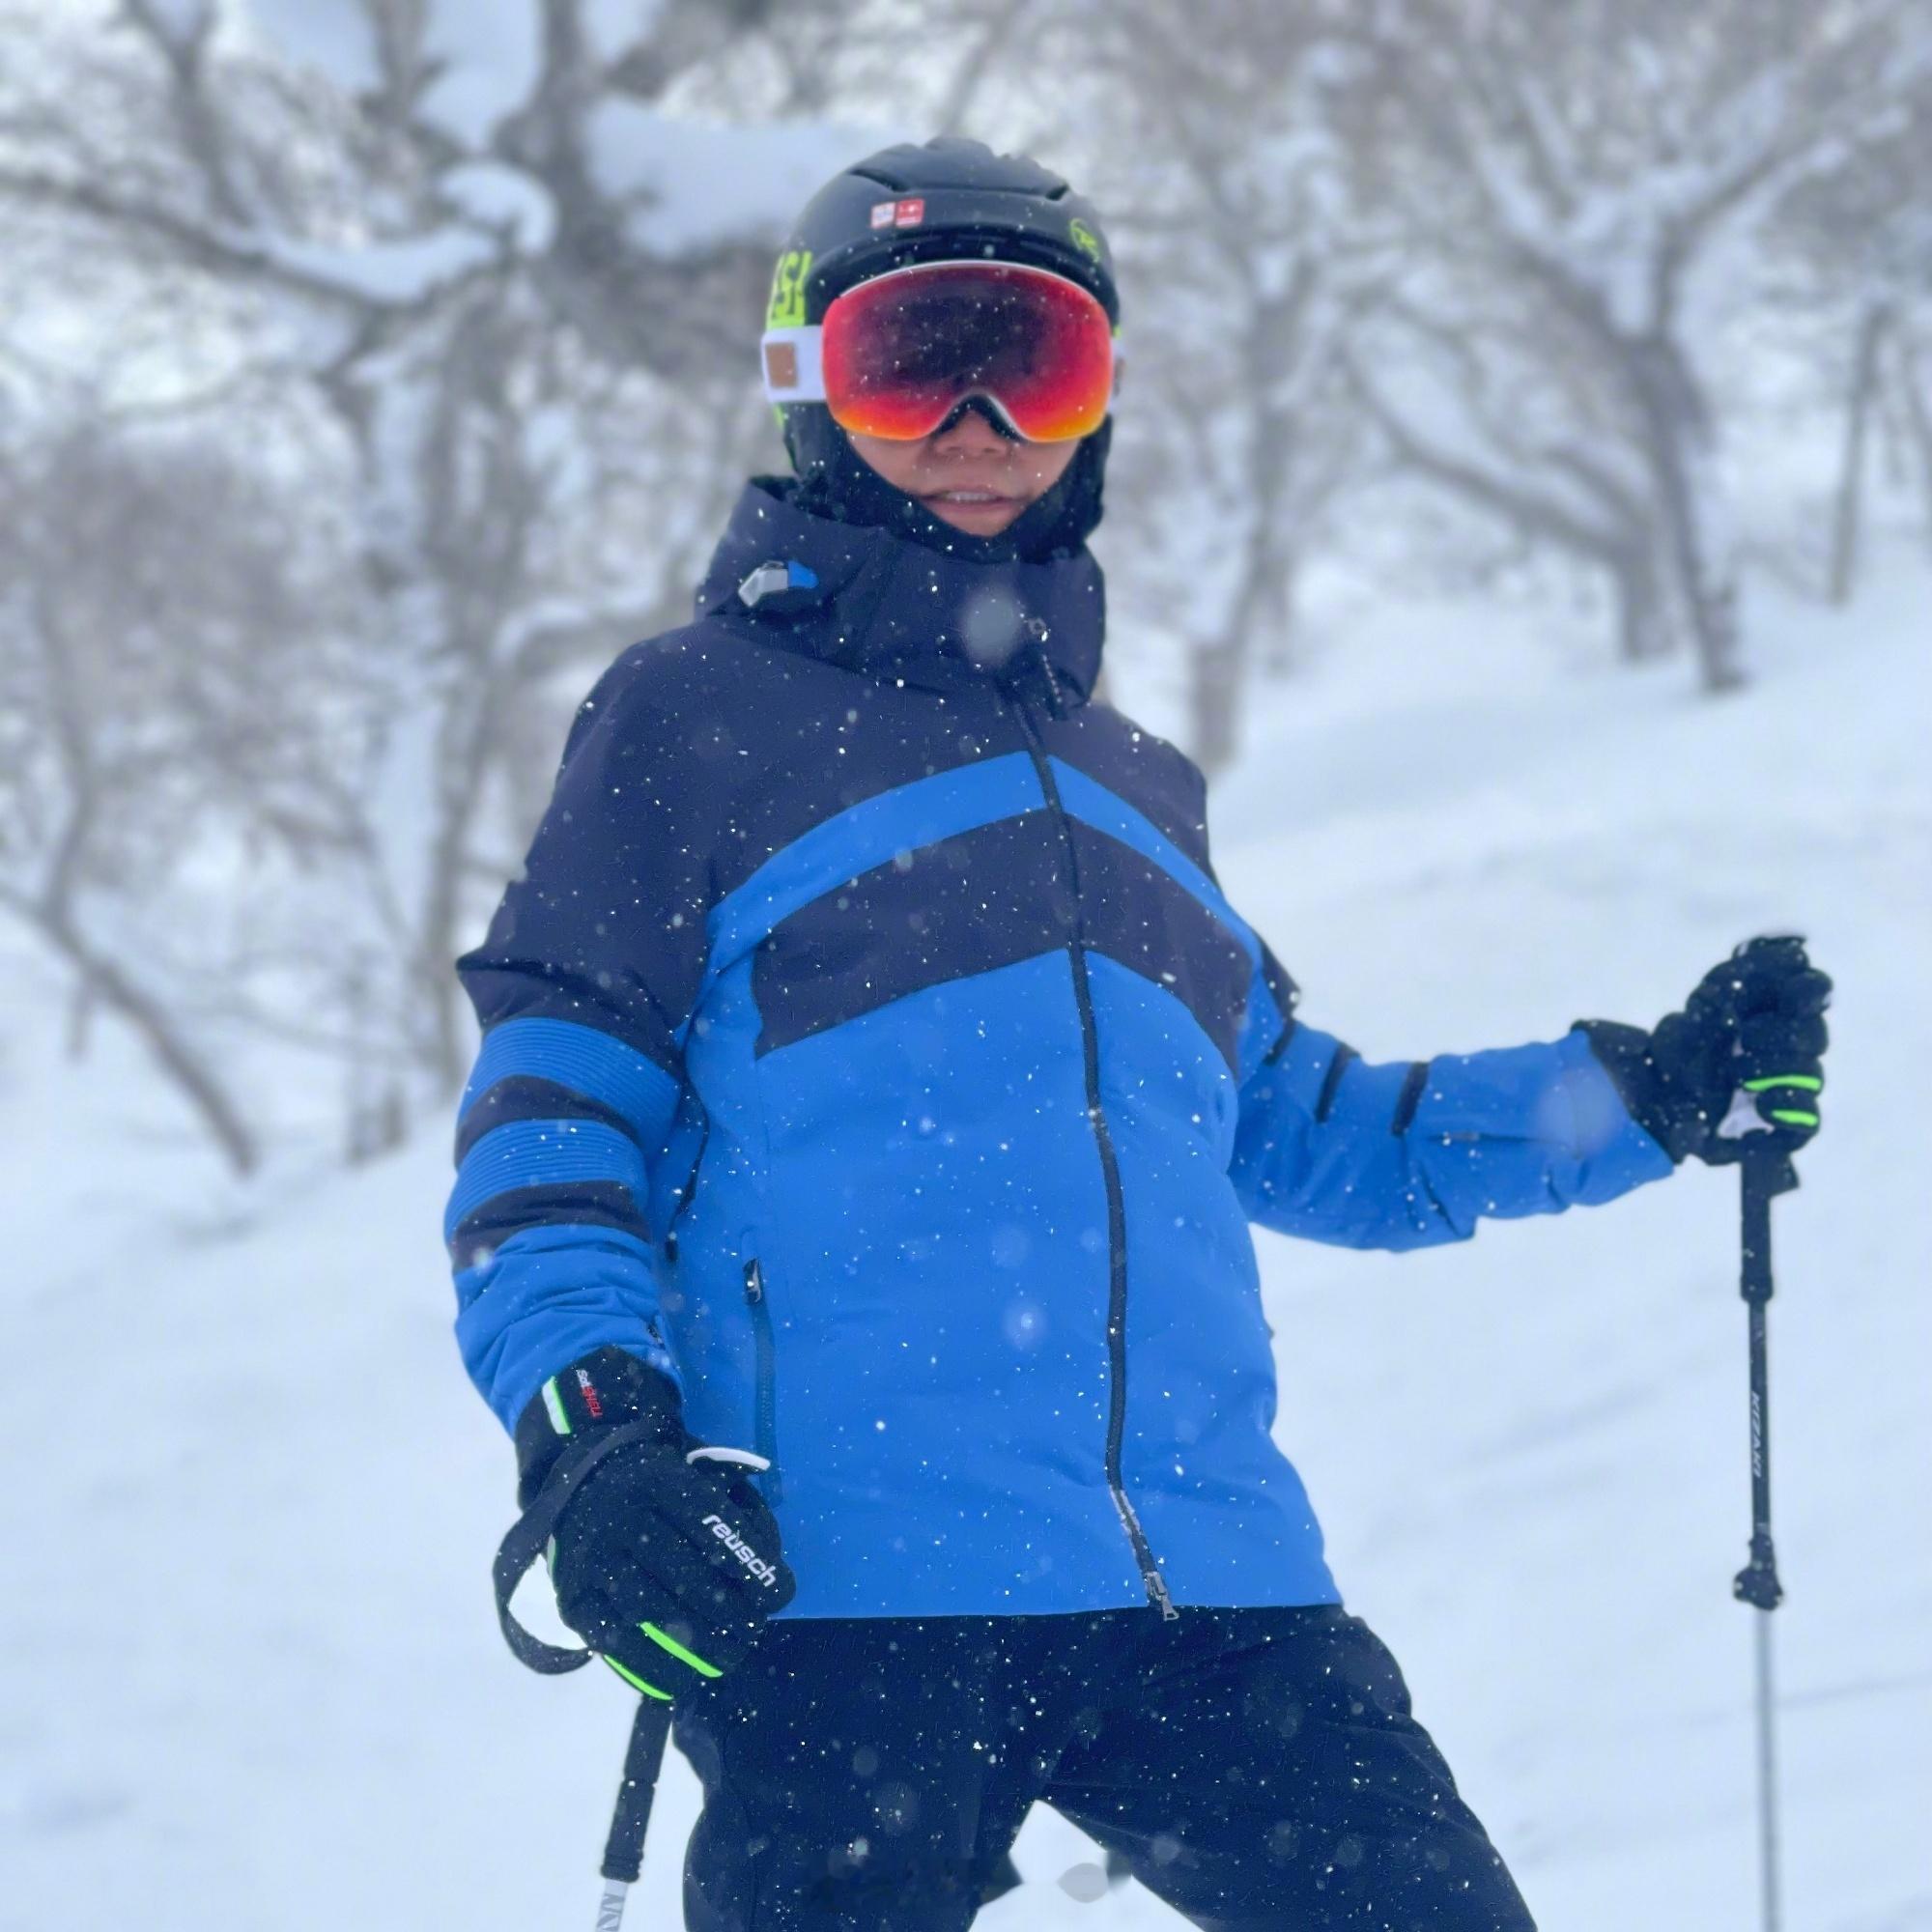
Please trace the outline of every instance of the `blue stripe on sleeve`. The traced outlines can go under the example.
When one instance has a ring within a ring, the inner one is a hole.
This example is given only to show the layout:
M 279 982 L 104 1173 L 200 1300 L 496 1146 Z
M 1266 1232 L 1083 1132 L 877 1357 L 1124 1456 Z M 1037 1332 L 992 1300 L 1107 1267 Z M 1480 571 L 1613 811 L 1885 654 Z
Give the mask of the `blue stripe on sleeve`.
M 499 1022 L 487 1032 L 459 1108 L 459 1121 L 497 1080 L 520 1075 L 547 1080 L 588 1097 L 625 1119 L 645 1150 L 657 1148 L 675 1110 L 678 1082 L 647 1056 L 611 1035 L 582 1023 L 553 1018 L 526 1017 Z
M 454 1157 L 459 1166 L 469 1151 L 489 1133 L 501 1126 L 521 1121 L 572 1121 L 603 1123 L 635 1138 L 632 1126 L 605 1106 L 580 1093 L 544 1080 L 522 1074 L 510 1074 L 491 1084 L 462 1117 L 457 1129 Z
M 444 1239 L 448 1242 L 461 1223 L 484 1203 L 507 1191 L 585 1180 L 613 1181 L 628 1187 L 640 1208 L 647 1195 L 643 1158 L 637 1143 L 628 1135 L 603 1123 L 563 1120 L 513 1122 L 483 1136 L 463 1159 L 444 1217 Z

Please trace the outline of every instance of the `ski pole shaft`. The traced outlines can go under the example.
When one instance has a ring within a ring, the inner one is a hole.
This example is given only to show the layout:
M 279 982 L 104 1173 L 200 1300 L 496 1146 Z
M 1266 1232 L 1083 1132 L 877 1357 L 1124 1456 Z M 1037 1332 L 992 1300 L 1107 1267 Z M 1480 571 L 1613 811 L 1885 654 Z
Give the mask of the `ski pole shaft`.
M 1749 1426 L 1752 1521 L 1747 1567 L 1736 1578 L 1734 1589 L 1739 1599 L 1762 1610 L 1774 1609 L 1783 1594 L 1776 1572 L 1771 1515 L 1767 1310 L 1773 1292 L 1770 1204 L 1775 1195 L 1797 1183 L 1795 1175 L 1781 1155 L 1751 1152 L 1741 1162 L 1742 1245 L 1741 1293 L 1747 1306 L 1748 1337 Z
M 606 1881 L 595 1932 L 619 1932 L 628 1888 L 639 1878 L 644 1840 L 670 1721 L 669 1705 L 640 1697 L 627 1746 L 623 1776 L 609 1833 L 600 1872 Z
M 1734 1594 L 1756 1610 L 1754 1637 L 1760 1883 L 1764 1932 L 1780 1932 L 1781 1909 L 1774 1681 L 1771 1614 L 1782 1599 L 1772 1530 L 1769 1440 L 1767 1310 L 1774 1292 L 1770 1206 L 1775 1195 L 1798 1184 L 1796 1174 L 1783 1155 L 1747 1151 L 1741 1164 L 1742 1294 L 1747 1303 L 1748 1323 L 1751 1498 L 1752 1522 L 1747 1565 L 1734 1580 Z
M 1772 1627 L 1769 1611 L 1760 1610 L 1754 1619 L 1758 1761 L 1760 1881 L 1763 1932 L 1781 1932 L 1781 1907 L 1776 1796 L 1776 1769 Z

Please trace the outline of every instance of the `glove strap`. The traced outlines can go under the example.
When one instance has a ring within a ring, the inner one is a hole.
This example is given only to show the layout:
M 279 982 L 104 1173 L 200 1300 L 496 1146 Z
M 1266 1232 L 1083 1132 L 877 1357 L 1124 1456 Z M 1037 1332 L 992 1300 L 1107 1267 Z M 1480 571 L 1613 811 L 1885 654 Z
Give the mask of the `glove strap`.
M 613 1428 L 581 1454 L 561 1463 L 500 1542 L 492 1569 L 499 1628 L 512 1654 L 527 1667 L 541 1674 L 560 1675 L 583 1666 L 595 1655 L 590 1649 L 556 1646 L 535 1636 L 517 1621 L 509 1605 L 524 1576 L 542 1556 L 568 1503 L 573 1500 L 584 1478 L 612 1452 L 639 1440 L 663 1441 L 662 1422 L 655 1418 Z

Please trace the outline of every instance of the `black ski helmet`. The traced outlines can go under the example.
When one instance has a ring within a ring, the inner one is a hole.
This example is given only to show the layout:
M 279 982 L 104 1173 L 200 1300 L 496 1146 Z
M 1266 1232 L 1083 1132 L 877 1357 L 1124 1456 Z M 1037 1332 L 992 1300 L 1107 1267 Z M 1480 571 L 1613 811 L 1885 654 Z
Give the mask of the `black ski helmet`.
M 1065 276 L 1094 294 L 1117 328 L 1121 309 L 1110 251 L 1097 211 L 1058 176 L 1025 156 L 998 156 L 982 143 L 954 136 L 885 149 L 847 168 L 813 195 L 794 223 L 777 262 L 766 320 L 768 329 L 819 325 L 835 298 L 857 284 L 892 270 L 935 260 L 988 259 L 1040 268 Z M 1097 523 L 1111 419 L 1087 439 L 1065 478 L 1016 524 L 1007 539 L 976 539 L 937 523 L 861 462 L 822 401 L 779 404 L 781 430 L 805 500 L 813 508 L 856 522 L 893 526 L 946 550 L 1038 552 L 1075 549 Z

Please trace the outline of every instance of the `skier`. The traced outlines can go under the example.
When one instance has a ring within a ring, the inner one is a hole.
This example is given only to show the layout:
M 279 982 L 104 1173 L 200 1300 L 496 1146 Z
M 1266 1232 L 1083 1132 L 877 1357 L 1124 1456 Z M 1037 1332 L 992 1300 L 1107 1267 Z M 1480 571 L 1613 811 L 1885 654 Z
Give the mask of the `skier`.
M 1303 1486 L 1271 1437 L 1276 1388 L 1249 1224 L 1351 1246 L 1404 1249 L 1470 1236 L 1479 1221 L 1605 1203 L 1686 1160 L 1735 1160 L 1747 1138 L 1789 1152 L 1816 1131 L 1829 981 L 1793 938 L 1743 946 L 1654 1031 L 1585 1021 L 1554 1043 L 1378 1065 L 1297 1016 L 1297 988 L 1214 880 L 1200 773 L 1179 752 L 1093 697 L 1103 637 L 1102 578 L 1085 543 L 1100 518 L 1120 307 L 1097 212 L 1035 162 L 942 139 L 860 161 L 811 199 L 778 263 L 762 359 L 796 475 L 745 488 L 687 626 L 625 652 L 583 703 L 525 873 L 460 971 L 485 1034 L 459 1121 L 459 1176 L 448 1212 L 466 1367 L 515 1440 L 524 1504 L 575 1481 L 551 1550 L 561 1615 L 645 1698 L 666 1699 L 705 1798 L 686 1857 L 686 1924 L 696 1929 L 966 1927 L 1034 1801 L 1048 1801 L 1203 1928 L 1528 1927 L 1520 1895 L 1411 1707 L 1395 1660 L 1341 1601 Z

